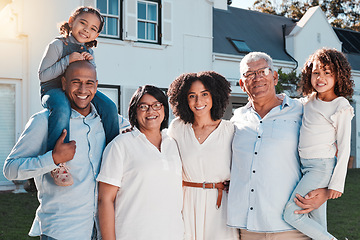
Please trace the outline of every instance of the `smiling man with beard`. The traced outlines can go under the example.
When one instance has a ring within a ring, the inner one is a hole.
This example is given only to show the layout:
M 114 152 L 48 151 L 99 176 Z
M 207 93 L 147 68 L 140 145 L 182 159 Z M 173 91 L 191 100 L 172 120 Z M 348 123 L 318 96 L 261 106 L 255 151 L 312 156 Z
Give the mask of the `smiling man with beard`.
M 32 116 L 26 126 L 24 131 L 5 162 L 4 169 L 4 176 L 10 180 L 21 180 L 34 178 L 38 193 L 39 205 L 29 236 L 38 236 L 45 240 L 59 239 L 64 240 L 69 239 L 97 239 L 97 187 L 96 178 L 99 173 L 102 153 L 105 147 L 105 134 L 101 120 L 95 108 L 91 102 L 97 90 L 96 70 L 92 64 L 87 61 L 76 61 L 69 65 L 62 80 L 62 87 L 71 104 L 72 110 L 70 121 L 70 143 L 63 143 L 67 133 L 65 129 L 57 141 L 54 150 L 46 152 L 46 148 L 48 133 L 48 124 L 49 110 L 46 109 Z M 71 170 L 73 181 L 73 185 L 64 187 L 55 184 L 50 172 L 64 161 Z M 119 116 L 120 129 L 129 125 L 126 120 Z

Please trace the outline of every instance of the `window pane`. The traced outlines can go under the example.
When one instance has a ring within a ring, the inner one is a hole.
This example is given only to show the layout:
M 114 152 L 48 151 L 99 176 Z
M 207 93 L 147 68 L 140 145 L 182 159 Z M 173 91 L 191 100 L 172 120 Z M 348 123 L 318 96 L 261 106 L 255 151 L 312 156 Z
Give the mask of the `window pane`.
M 147 40 L 155 40 L 155 29 L 156 25 L 152 23 L 147 23 Z
M 147 19 L 153 21 L 157 21 L 157 5 L 155 4 L 148 4 L 148 15 Z
M 106 15 L 107 11 L 107 0 L 97 0 L 97 7 L 100 11 L 101 13 L 105 13 Z
M 116 18 L 111 18 L 109 17 L 107 22 L 108 26 L 107 31 L 108 29 L 107 34 L 109 35 L 118 36 L 118 19 Z
M 138 39 L 145 39 L 145 23 L 143 22 L 138 22 Z
M 10 152 L 15 143 L 15 84 L 0 84 L 0 137 L 1 135 L 0 142 L 0 162 L 1 170 L 3 165 L 6 158 Z M 3 175 L 2 170 L 0 173 L 0 181 L 7 181 Z
M 118 6 L 119 1 L 117 0 L 110 0 L 109 3 L 109 14 L 119 15 L 118 14 L 119 4 Z
M 144 19 L 145 21 L 146 17 L 146 3 L 138 2 L 138 18 L 140 19 Z

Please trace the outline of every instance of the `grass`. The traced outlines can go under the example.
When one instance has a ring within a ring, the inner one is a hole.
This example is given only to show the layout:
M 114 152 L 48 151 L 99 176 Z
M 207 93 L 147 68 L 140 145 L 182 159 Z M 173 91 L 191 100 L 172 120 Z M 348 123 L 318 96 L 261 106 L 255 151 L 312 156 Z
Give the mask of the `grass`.
M 360 239 L 360 203 L 359 199 L 360 193 L 360 169 L 349 169 L 347 177 L 344 195 L 338 199 L 328 201 L 328 231 L 339 239 L 345 239 L 346 236 L 349 240 L 356 240 Z M 0 191 L 0 239 L 5 240 L 18 240 L 39 239 L 37 238 L 31 238 L 27 235 L 32 224 L 36 209 L 39 204 L 35 193 L 19 194 L 15 194 L 7 192 L 1 193 Z
M 28 237 L 28 233 L 31 227 L 35 214 L 35 212 L 39 204 L 37 198 L 36 193 L 28 193 L 14 194 L 10 192 L 0 192 L 0 239 L 5 240 L 26 240 L 30 239 L 34 240 L 39 238 Z
M 350 240 L 356 240 L 360 239 L 360 203 L 359 199 L 360 195 L 360 169 L 349 169 L 346 180 L 345 190 L 343 196 L 337 199 L 328 201 L 327 219 L 328 221 L 328 231 L 332 234 L 338 239 L 345 239 L 346 236 Z

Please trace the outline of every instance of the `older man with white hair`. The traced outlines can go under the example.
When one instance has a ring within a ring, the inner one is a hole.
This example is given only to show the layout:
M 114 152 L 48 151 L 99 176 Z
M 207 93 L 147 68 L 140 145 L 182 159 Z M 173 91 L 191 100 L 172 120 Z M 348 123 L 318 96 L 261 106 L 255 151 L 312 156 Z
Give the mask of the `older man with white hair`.
M 235 124 L 236 130 L 232 146 L 233 152 L 228 209 L 228 225 L 240 229 L 242 240 L 255 240 L 269 239 L 280 240 L 299 239 L 304 240 L 309 238 L 285 222 L 283 218 L 283 210 L 301 176 L 300 165 L 298 153 L 298 142 L 299 132 L 302 120 L 303 107 L 301 102 L 290 98 L 284 94 L 276 94 L 275 87 L 278 82 L 278 73 L 274 70 L 272 58 L 264 52 L 251 52 L 244 57 L 240 64 L 241 78 L 239 82 L 243 91 L 247 93 L 249 98 L 247 105 L 236 110 L 231 121 Z M 327 200 L 324 189 L 318 189 L 308 194 L 311 199 L 305 199 L 299 196 L 299 205 L 306 209 L 299 213 L 309 212 Z

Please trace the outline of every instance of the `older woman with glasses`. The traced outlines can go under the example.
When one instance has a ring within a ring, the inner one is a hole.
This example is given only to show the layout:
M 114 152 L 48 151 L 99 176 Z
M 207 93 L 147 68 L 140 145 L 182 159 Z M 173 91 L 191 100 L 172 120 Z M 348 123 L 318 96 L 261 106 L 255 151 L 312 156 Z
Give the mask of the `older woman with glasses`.
M 103 240 L 111 239 L 132 240 L 136 239 L 141 240 L 182 240 L 184 235 L 181 211 L 182 207 L 182 190 L 181 163 L 176 142 L 167 136 L 165 128 L 168 126 L 169 108 L 166 95 L 157 87 L 146 85 L 138 89 L 132 97 L 129 108 L 129 120 L 132 126 L 132 131 L 118 136 L 105 149 L 100 173 L 97 179 L 99 183 L 99 213 L 100 227 Z
M 185 240 L 239 240 L 237 229 L 226 227 L 227 213 L 227 193 L 223 191 L 225 187 L 224 182 L 230 179 L 231 147 L 234 131 L 233 123 L 222 119 L 226 107 L 229 101 L 230 90 L 230 84 L 222 75 L 212 71 L 196 73 L 187 73 L 181 75 L 173 81 L 169 88 L 168 93 L 174 114 L 178 117 L 171 124 L 169 128 L 169 135 L 175 139 L 179 147 L 183 168 L 184 203 L 183 208 L 183 215 L 185 230 Z

